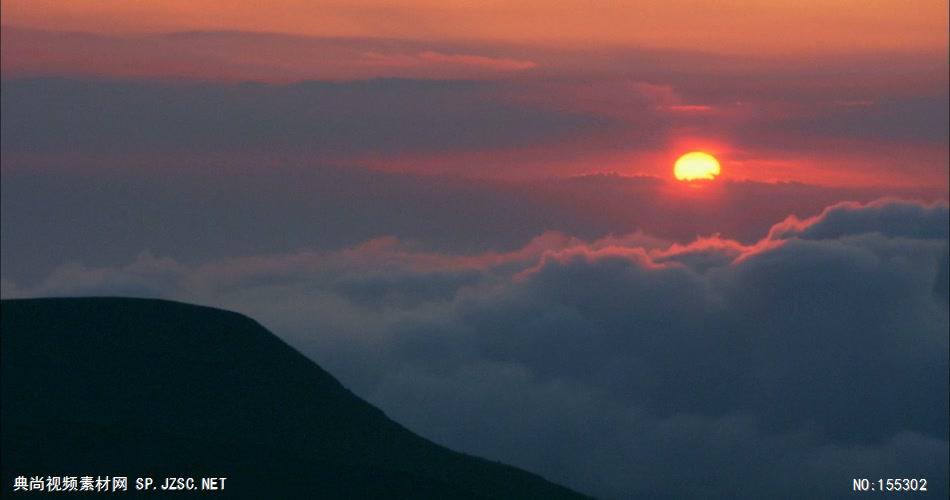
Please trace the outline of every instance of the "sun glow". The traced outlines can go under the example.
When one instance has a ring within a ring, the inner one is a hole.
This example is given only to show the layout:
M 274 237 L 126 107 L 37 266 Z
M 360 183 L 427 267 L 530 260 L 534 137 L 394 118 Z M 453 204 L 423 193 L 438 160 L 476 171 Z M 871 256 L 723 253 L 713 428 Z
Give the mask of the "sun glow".
M 694 151 L 683 155 L 675 162 L 674 169 L 674 175 L 677 180 L 681 181 L 712 180 L 721 173 L 721 169 L 718 160 L 710 154 L 699 151 Z

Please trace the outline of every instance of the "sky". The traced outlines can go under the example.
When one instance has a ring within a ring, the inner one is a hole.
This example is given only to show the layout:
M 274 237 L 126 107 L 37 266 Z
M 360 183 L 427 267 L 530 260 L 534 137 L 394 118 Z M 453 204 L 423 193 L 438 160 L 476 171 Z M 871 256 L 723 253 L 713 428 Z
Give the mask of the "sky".
M 948 483 L 948 200 L 950 189 L 947 1 L 792 1 L 494 2 L 403 0 L 230 2 L 5 0 L 1 1 L 0 273 L 2 297 L 106 294 L 162 297 L 230 308 L 253 316 L 408 428 L 449 447 L 510 463 L 602 498 L 761 497 L 766 488 L 814 485 L 825 497 L 848 496 L 852 477 L 928 477 L 941 492 Z M 708 182 L 677 182 L 674 161 L 691 150 L 713 154 L 722 174 Z

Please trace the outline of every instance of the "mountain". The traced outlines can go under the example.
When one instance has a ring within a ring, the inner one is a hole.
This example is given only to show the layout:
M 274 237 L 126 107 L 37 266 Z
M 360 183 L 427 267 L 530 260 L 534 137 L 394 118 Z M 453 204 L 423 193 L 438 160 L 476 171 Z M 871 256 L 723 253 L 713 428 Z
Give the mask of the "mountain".
M 9 493 L 17 476 L 126 476 L 133 491 L 136 478 L 152 477 L 158 485 L 168 477 L 226 477 L 224 497 L 259 498 L 586 498 L 523 470 L 452 451 L 420 437 L 386 417 L 383 412 L 352 394 L 328 373 L 251 319 L 232 312 L 161 300 L 114 298 L 8 300 L 0 304 L 0 351 L 2 355 L 2 490 Z M 186 492 L 173 492 L 179 499 L 191 496 Z

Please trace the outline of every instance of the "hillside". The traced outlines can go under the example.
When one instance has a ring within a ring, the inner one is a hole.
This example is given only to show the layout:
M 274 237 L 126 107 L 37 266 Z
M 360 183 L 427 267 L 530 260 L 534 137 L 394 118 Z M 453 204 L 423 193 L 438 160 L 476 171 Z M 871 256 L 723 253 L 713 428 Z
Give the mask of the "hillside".
M 232 312 L 159 300 L 93 298 L 85 299 L 42 299 L 2 301 L 0 347 L 2 354 L 2 490 L 8 493 L 16 475 L 129 476 L 130 490 L 135 477 L 208 476 L 227 477 L 225 493 L 228 497 L 272 498 L 585 498 L 517 468 L 457 453 L 415 435 L 343 387 L 333 377 L 251 319 Z

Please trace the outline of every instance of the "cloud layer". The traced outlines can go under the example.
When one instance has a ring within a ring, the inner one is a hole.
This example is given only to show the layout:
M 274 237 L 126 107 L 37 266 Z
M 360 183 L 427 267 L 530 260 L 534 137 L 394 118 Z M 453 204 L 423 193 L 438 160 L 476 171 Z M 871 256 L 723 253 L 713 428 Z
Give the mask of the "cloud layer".
M 388 173 L 356 168 L 284 165 L 267 168 L 242 168 L 226 161 L 155 167 L 155 171 L 141 172 L 123 165 L 114 167 L 10 168 L 3 172 L 0 218 L 0 265 L 4 277 L 30 287 L 62 263 L 77 262 L 92 266 L 113 266 L 131 261 L 144 250 L 190 265 L 228 257 L 283 254 L 300 250 L 337 251 L 386 234 L 433 251 L 457 254 L 512 251 L 545 231 L 556 231 L 587 240 L 640 232 L 685 245 L 700 235 L 719 234 L 724 238 L 749 243 L 757 241 L 776 222 L 791 214 L 806 217 L 816 215 L 827 205 L 843 199 L 868 202 L 888 193 L 923 200 L 945 200 L 940 189 L 830 188 L 789 183 L 720 182 L 697 190 L 659 178 L 599 175 L 516 182 Z
M 331 158 L 355 154 L 390 154 L 425 151 L 489 150 L 556 140 L 583 132 L 589 134 L 610 124 L 603 118 L 510 102 L 504 98 L 505 84 L 495 82 L 386 79 L 344 82 L 311 81 L 287 85 L 178 83 L 147 81 L 109 81 L 32 78 L 5 81 L 3 85 L 4 124 L 3 147 L 6 154 L 109 154 L 152 155 L 153 160 L 173 151 L 178 154 L 308 154 L 310 158 Z
M 677 154 L 696 149 L 712 152 L 723 162 L 723 178 L 773 182 L 780 180 L 839 186 L 942 186 L 946 184 L 948 103 L 946 78 L 938 75 L 933 57 L 908 57 L 892 70 L 907 80 L 899 91 L 878 69 L 891 60 L 820 61 L 809 75 L 790 59 L 764 64 L 686 54 L 628 51 L 596 53 L 577 68 L 573 63 L 546 70 L 510 70 L 524 75 L 487 78 L 444 70 L 443 66 L 473 68 L 527 68 L 538 58 L 518 52 L 481 52 L 474 47 L 436 46 L 398 41 L 274 39 L 226 33 L 168 35 L 183 45 L 239 43 L 230 53 L 245 54 L 274 43 L 299 57 L 334 61 L 372 59 L 372 67 L 409 68 L 434 66 L 432 74 L 380 73 L 349 75 L 347 80 L 306 80 L 327 75 L 286 75 L 275 80 L 236 78 L 225 83 L 203 75 L 139 75 L 137 79 L 95 72 L 88 62 L 114 58 L 84 56 L 78 63 L 94 73 L 79 79 L 74 71 L 4 71 L 2 89 L 4 170 L 71 168 L 174 169 L 224 161 L 234 166 L 266 168 L 290 163 L 360 165 L 392 171 L 519 179 L 613 171 L 666 177 Z M 326 44 L 333 50 L 357 51 L 361 56 L 322 55 Z M 195 66 L 218 69 L 222 63 L 199 58 Z M 151 62 L 152 56 L 131 54 L 132 59 Z M 25 59 L 33 61 L 35 51 L 21 50 Z M 566 60 L 583 59 L 581 55 L 561 54 Z M 161 54 L 179 52 L 160 47 Z M 284 60 L 261 55 L 262 60 Z
M 375 239 L 350 249 L 219 260 L 195 266 L 145 254 L 125 267 L 62 266 L 33 289 L 4 282 L 4 296 L 121 294 L 167 297 L 232 308 L 259 319 L 400 422 L 440 443 L 522 466 L 579 489 L 606 497 L 758 497 L 777 488 L 807 489 L 822 497 L 849 496 L 853 477 L 926 477 L 935 491 L 946 491 L 948 442 L 948 206 L 883 200 L 868 204 L 841 203 L 809 219 L 788 218 L 753 245 L 713 236 L 680 246 L 642 233 L 587 242 L 550 232 L 511 252 L 464 255 L 430 252 L 392 238 Z

